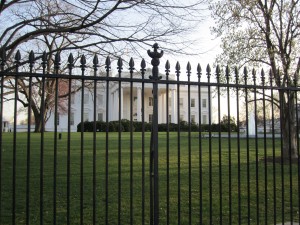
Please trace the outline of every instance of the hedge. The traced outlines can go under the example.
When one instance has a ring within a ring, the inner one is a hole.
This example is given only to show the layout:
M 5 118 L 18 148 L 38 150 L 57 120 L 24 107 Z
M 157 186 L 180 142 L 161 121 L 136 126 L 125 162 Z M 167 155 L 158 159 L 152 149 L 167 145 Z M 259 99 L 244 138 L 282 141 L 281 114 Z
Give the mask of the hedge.
M 107 123 L 102 121 L 96 121 L 96 132 L 118 132 L 119 130 L 123 132 L 131 132 L 131 121 L 124 119 L 120 121 L 111 121 Z M 205 124 L 200 125 L 200 130 L 203 132 L 219 132 L 219 130 L 222 132 L 228 132 L 228 124 L 210 124 L 212 125 Z M 143 124 L 145 131 L 151 131 L 152 127 L 152 124 L 147 122 L 141 123 L 143 122 L 132 121 L 132 131 L 139 132 L 143 132 Z M 83 128 L 83 132 L 94 132 L 94 122 L 86 121 L 77 125 L 77 132 L 81 132 Z M 199 131 L 199 125 L 195 123 L 190 123 L 190 127 L 188 122 L 184 121 L 180 121 L 180 131 L 188 131 L 191 127 L 191 131 L 195 132 Z M 171 132 L 178 131 L 178 124 L 173 123 L 169 123 L 169 127 L 164 123 L 162 124 L 158 124 L 158 131 L 162 132 L 169 131 Z M 237 124 L 231 124 L 230 127 L 231 131 L 236 132 L 237 130 Z M 121 126 L 119 129 L 119 125 Z M 108 124 L 108 129 L 107 127 Z

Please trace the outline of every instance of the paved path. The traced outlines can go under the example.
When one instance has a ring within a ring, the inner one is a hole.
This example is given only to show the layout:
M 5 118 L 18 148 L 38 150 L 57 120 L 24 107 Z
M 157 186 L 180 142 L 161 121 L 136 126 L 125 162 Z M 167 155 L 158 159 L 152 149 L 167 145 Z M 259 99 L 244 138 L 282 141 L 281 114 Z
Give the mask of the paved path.
M 290 223 L 292 222 L 287 222 L 283 224 L 286 225 L 298 225 L 300 224 L 296 222 Z M 282 223 L 278 223 L 280 224 L 276 224 L 278 225 L 282 225 Z

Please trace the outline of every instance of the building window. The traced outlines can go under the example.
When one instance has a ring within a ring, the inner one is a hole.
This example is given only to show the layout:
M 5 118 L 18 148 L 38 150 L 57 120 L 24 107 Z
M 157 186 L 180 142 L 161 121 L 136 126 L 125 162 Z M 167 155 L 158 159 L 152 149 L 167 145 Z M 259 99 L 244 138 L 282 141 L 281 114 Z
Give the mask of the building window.
M 168 117 L 168 122 L 171 123 L 172 119 L 171 121 L 172 118 L 170 114 Z
M 84 104 L 88 104 L 89 102 L 89 94 L 84 94 Z
M 89 121 L 89 113 L 84 113 L 83 118 L 84 121 Z
M 195 99 L 191 99 L 191 107 L 195 107 Z
M 74 113 L 72 111 L 70 114 L 70 125 L 74 125 Z
M 98 106 L 103 106 L 103 95 L 99 94 L 98 96 L 97 94 L 97 102 Z
M 153 106 L 153 97 L 149 97 L 149 106 Z
M 149 114 L 149 123 L 152 123 L 153 119 L 153 115 L 151 114 Z
M 191 123 L 195 123 L 195 115 L 191 115 Z
M 183 98 L 180 98 L 179 104 L 181 108 L 182 106 L 183 108 Z
M 103 113 L 98 113 L 98 121 L 103 121 Z
M 206 99 L 202 99 L 202 107 L 205 108 L 207 107 L 207 103 Z
M 208 123 L 207 120 L 207 115 L 203 115 L 202 118 L 202 124 L 207 124 Z

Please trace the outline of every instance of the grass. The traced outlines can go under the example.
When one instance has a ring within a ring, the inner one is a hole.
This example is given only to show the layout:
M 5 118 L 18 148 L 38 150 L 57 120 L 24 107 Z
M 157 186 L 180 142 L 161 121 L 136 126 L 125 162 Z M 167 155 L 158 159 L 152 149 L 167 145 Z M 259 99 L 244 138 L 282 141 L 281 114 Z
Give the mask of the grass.
M 190 138 L 188 132 L 182 132 L 179 139 L 176 133 L 169 133 L 169 154 L 167 154 L 167 134 L 163 132 L 159 134 L 159 208 L 160 224 L 190 224 L 222 224 L 272 224 L 284 221 L 299 221 L 299 165 L 265 163 L 262 159 L 266 156 L 280 155 L 280 139 L 276 139 L 273 144 L 272 139 L 249 139 L 249 143 L 244 139 L 230 139 L 225 138 L 199 139 L 198 133 L 191 133 Z M 107 138 L 105 133 L 97 133 L 95 166 L 96 170 L 96 198 L 93 197 L 93 133 L 84 133 L 83 152 L 81 150 L 81 133 L 71 133 L 70 146 L 70 224 L 80 224 L 81 197 L 80 186 L 81 164 L 81 153 L 83 157 L 83 203 L 82 208 L 83 224 L 93 224 L 93 202 L 96 206 L 96 224 L 118 224 L 118 220 L 123 224 L 150 224 L 150 133 L 145 133 L 144 147 L 142 141 L 142 133 L 132 133 L 132 141 L 129 133 L 122 133 L 120 153 L 118 146 L 118 133 L 109 133 Z M 13 133 L 2 133 L 1 174 L 1 201 L 0 224 L 12 224 L 13 184 Z M 16 133 L 16 155 L 15 216 L 16 224 L 25 224 L 26 220 L 27 143 L 27 133 Z M 53 224 L 54 220 L 53 208 L 54 194 L 54 133 L 45 133 L 43 147 L 43 206 L 42 213 L 44 224 Z M 30 139 L 29 220 L 30 224 L 40 224 L 40 184 L 41 134 L 32 133 Z M 67 156 L 68 148 L 67 133 L 62 133 L 62 140 L 57 140 L 56 193 L 56 224 L 67 224 Z M 108 144 L 108 152 L 105 151 Z

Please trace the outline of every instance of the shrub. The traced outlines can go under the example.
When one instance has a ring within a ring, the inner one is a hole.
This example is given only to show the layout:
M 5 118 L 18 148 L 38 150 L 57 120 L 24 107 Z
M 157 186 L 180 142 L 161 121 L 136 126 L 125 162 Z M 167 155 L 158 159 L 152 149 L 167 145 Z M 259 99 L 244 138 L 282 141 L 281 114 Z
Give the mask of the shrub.
M 180 121 L 180 131 L 186 132 L 190 130 L 188 129 L 191 127 L 191 131 L 196 132 L 200 129 L 202 133 L 203 132 L 210 132 L 208 131 L 215 132 L 228 132 L 229 129 L 228 124 L 220 123 L 222 124 L 213 124 L 209 125 L 207 124 L 203 124 L 199 125 L 195 123 L 191 123 L 190 127 L 187 121 Z M 123 119 L 120 124 L 119 121 L 110 121 L 107 128 L 107 123 L 103 121 L 96 121 L 96 132 L 106 132 L 108 127 L 108 132 L 119 132 L 117 131 L 126 132 L 130 132 L 131 123 L 129 120 Z M 143 124 L 144 126 L 144 131 L 146 132 L 152 130 L 152 123 L 143 122 L 145 123 L 134 121 L 132 124 L 132 131 L 139 132 L 143 132 Z M 170 132 L 174 132 L 178 131 L 178 124 L 172 123 L 168 124 L 162 123 L 164 124 L 158 124 L 158 131 L 162 132 L 166 132 L 168 129 Z M 83 132 L 94 132 L 94 122 L 85 121 L 83 124 Z M 229 125 L 232 132 L 237 132 L 237 125 L 233 123 Z M 82 128 L 82 123 L 77 124 L 77 132 L 81 132 Z M 121 124 L 121 129 L 118 128 Z

